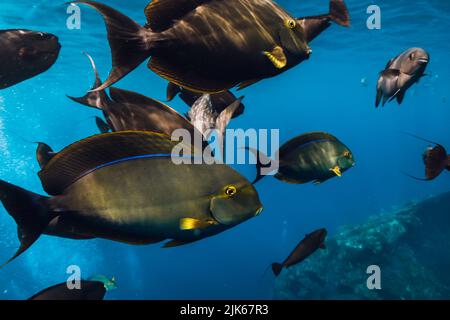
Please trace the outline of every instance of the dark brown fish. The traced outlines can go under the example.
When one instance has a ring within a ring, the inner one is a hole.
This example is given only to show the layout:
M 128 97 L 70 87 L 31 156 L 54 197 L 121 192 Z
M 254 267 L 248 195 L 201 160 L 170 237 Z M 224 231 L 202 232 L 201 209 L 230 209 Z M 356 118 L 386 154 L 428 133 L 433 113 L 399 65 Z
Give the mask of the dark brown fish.
M 91 1 L 75 1 L 91 6 L 101 13 L 105 19 L 113 60 L 113 67 L 108 79 L 99 89 L 103 89 L 112 85 L 150 57 L 149 68 L 157 74 L 175 84 L 194 92 L 213 93 L 221 92 L 237 86 L 243 88 L 263 79 L 275 76 L 297 65 L 308 58 L 311 54 L 304 28 L 295 18 L 271 0 L 158 0 L 150 3 L 145 10 L 147 25 L 143 27 L 119 12 L 103 4 Z M 331 0 L 333 10 L 326 18 L 342 25 L 348 25 L 348 14 L 342 0 Z M 310 38 L 319 33 L 316 28 L 311 27 Z
M 96 124 L 102 134 L 110 130 L 114 132 L 123 131 L 150 131 L 164 134 L 171 136 L 174 131 L 178 129 L 184 129 L 188 131 L 193 138 L 197 133 L 201 138 L 201 133 L 197 131 L 190 122 L 173 109 L 159 101 L 134 92 L 112 87 L 109 91 L 109 97 L 105 90 L 89 91 L 85 96 L 78 98 L 67 96 L 71 99 L 76 102 L 102 111 L 106 120 L 106 124 L 101 118 L 96 117 Z M 87 56 L 90 60 L 95 76 L 94 88 L 103 85 L 94 61 L 87 53 Z
M 4 89 L 36 76 L 46 71 L 56 62 L 61 48 L 58 39 L 55 35 L 36 31 L 24 30 L 0 30 L 0 89 Z
M 66 282 L 50 287 L 39 292 L 28 299 L 29 300 L 103 300 L 105 295 L 107 291 L 103 282 L 98 281 L 94 281 L 80 280 L 81 289 L 69 289 Z
M 170 101 L 177 95 L 191 108 L 197 100 L 202 96 L 202 94 L 196 93 L 183 88 L 172 83 L 169 83 L 167 89 L 167 100 Z M 214 111 L 219 114 L 238 99 L 231 91 L 228 90 L 223 92 L 214 94 L 210 94 L 211 105 Z M 245 106 L 242 102 L 231 117 L 235 118 L 243 114 Z
M 300 242 L 290 255 L 287 258 L 283 263 L 272 263 L 272 270 L 275 276 L 278 276 L 281 272 L 283 268 L 288 268 L 299 263 L 303 261 L 316 251 L 318 249 L 326 249 L 324 242 L 327 235 L 327 230 L 323 228 L 306 235 L 304 239 Z

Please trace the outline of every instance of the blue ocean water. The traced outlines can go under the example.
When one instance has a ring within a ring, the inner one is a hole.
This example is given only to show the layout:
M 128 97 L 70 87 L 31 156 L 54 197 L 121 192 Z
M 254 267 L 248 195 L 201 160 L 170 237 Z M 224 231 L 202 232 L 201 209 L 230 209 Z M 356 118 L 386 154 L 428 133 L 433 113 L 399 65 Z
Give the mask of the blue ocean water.
M 119 288 L 107 294 L 107 299 L 235 299 L 272 298 L 273 278 L 262 276 L 269 263 L 282 260 L 305 234 L 320 227 L 327 227 L 331 237 L 340 226 L 362 222 L 369 216 L 408 202 L 420 200 L 450 190 L 447 175 L 429 183 L 422 183 L 406 177 L 401 170 L 423 176 L 422 153 L 426 144 L 399 133 L 407 131 L 450 147 L 450 137 L 448 133 L 450 72 L 448 32 L 450 25 L 450 2 L 443 0 L 380 0 L 376 1 L 346 0 L 353 24 L 349 29 L 334 25 L 311 43 L 313 51 L 311 58 L 295 68 L 275 78 L 265 80 L 242 91 L 247 109 L 243 116 L 231 122 L 230 128 L 279 128 L 282 142 L 302 133 L 313 131 L 328 131 L 350 146 L 358 164 L 340 179 L 334 179 L 322 185 L 289 185 L 272 178 L 266 178 L 256 185 L 265 209 L 262 215 L 219 235 L 179 248 L 161 250 L 160 245 L 133 246 L 102 240 L 76 241 L 44 236 L 21 257 L 0 271 L 0 299 L 23 299 L 46 287 L 67 280 L 66 268 L 70 265 L 80 265 L 84 278 L 98 273 L 116 277 Z M 92 70 L 83 52 L 91 53 L 104 79 L 112 65 L 103 21 L 99 14 L 88 8 L 82 7 L 81 30 L 67 30 L 65 1 L 20 1 L 3 0 L 1 6 L 0 29 L 24 28 L 54 33 L 60 37 L 62 49 L 58 62 L 46 73 L 0 92 L 0 178 L 38 193 L 44 193 L 37 176 L 39 168 L 35 158 L 35 145 L 28 141 L 43 141 L 58 150 L 73 142 L 98 132 L 93 119 L 97 112 L 74 103 L 64 95 L 82 96 L 93 82 Z M 417 46 L 425 48 L 432 55 L 426 77 L 410 89 L 402 106 L 392 103 L 378 109 L 374 107 L 376 80 L 388 60 L 408 48 Z M 150 71 L 144 64 L 116 85 L 121 88 L 135 91 L 164 101 L 166 82 Z M 7 260 L 17 247 L 16 225 L 2 207 L 0 213 L 0 261 Z M 328 0 L 280 0 L 277 2 L 298 17 L 327 13 Z M 142 11 L 148 2 L 139 0 L 105 2 L 141 23 L 146 21 Z M 370 30 L 366 27 L 367 7 L 373 4 L 380 5 L 382 12 L 382 30 Z M 251 179 L 255 172 L 251 166 L 239 166 L 238 170 Z M 183 113 L 188 110 L 179 98 L 169 105 Z

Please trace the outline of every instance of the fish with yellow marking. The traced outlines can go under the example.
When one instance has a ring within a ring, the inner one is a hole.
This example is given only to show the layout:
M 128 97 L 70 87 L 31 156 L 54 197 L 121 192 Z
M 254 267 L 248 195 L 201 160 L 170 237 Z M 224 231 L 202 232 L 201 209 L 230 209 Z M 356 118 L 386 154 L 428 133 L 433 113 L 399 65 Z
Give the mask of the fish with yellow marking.
M 192 161 L 192 156 L 188 154 L 179 155 L 172 153 L 178 142 L 163 134 L 139 131 L 125 131 L 97 135 L 75 143 L 57 153 L 52 152 L 49 157 L 42 157 L 40 177 L 43 188 L 50 196 L 41 196 L 0 180 L 0 200 L 18 225 L 21 244 L 20 248 L 10 261 L 25 251 L 43 234 L 75 239 L 90 238 L 101 238 L 131 244 L 150 244 L 168 240 L 166 247 L 187 244 L 225 231 L 259 214 L 262 208 L 257 191 L 249 181 L 229 166 L 222 164 L 177 164 L 173 161 L 174 157 Z
M 301 135 L 290 140 L 281 146 L 276 155 L 276 159 L 270 159 L 262 153 L 250 148 L 246 148 L 257 156 L 257 176 L 253 184 L 263 178 L 262 169 L 270 166 L 278 168 L 274 177 L 282 181 L 295 184 L 302 184 L 310 182 L 314 182 L 318 184 L 322 183 L 334 177 L 342 177 L 343 173 L 355 165 L 355 161 L 352 153 L 348 147 L 335 137 L 330 134 L 322 132 L 314 132 Z
M 108 31 L 108 38 L 112 53 L 112 68 L 109 78 L 98 90 L 107 88 L 128 74 L 146 60 L 150 58 L 148 65 L 151 70 L 174 84 L 194 92 L 207 93 L 221 92 L 237 86 L 243 88 L 263 79 L 276 76 L 294 67 L 309 57 L 312 51 L 308 44 L 308 39 L 312 39 L 329 26 L 331 20 L 342 26 L 349 26 L 348 10 L 342 0 L 331 0 L 329 13 L 314 17 L 296 18 L 271 0 L 153 0 L 145 9 L 147 23 L 144 27 L 109 6 L 93 1 L 81 0 L 73 3 L 87 5 L 94 8 L 103 15 Z

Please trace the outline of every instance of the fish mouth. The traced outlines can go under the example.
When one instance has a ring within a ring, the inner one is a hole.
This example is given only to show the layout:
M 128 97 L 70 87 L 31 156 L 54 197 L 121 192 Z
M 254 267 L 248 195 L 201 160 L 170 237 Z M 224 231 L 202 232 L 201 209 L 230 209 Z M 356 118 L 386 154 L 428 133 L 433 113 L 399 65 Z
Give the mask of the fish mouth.
M 419 59 L 418 58 L 418 62 L 423 64 L 427 64 L 429 61 L 429 59 L 423 58 Z

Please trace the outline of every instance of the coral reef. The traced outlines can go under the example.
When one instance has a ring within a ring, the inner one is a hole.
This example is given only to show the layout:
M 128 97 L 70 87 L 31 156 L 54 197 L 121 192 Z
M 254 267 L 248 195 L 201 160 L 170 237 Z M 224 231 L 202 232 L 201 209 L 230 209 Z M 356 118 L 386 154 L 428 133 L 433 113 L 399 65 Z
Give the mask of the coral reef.
M 450 265 L 450 192 L 415 204 L 410 204 L 393 212 L 372 217 L 364 224 L 344 228 L 333 237 L 327 240 L 327 250 L 320 250 L 301 264 L 284 271 L 276 281 L 274 299 L 450 299 L 450 277 L 448 272 Z M 381 289 L 369 290 L 366 284 L 369 275 L 366 271 L 369 265 L 378 265 L 381 270 Z

